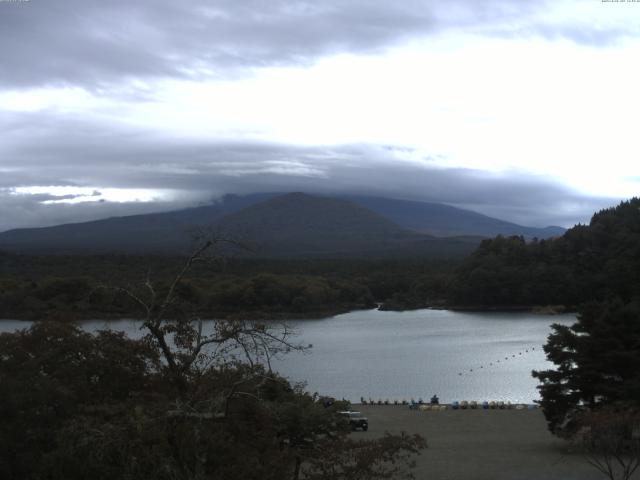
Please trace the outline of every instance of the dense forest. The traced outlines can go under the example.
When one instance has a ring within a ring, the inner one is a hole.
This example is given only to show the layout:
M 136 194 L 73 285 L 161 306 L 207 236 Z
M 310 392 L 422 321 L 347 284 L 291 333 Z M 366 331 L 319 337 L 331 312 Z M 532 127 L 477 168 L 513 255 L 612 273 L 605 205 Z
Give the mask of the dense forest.
M 578 225 L 567 231 L 563 236 L 549 240 L 535 240 L 527 242 L 521 237 L 499 237 L 483 241 L 476 251 L 457 268 L 448 289 L 449 302 L 454 305 L 502 306 L 513 305 L 563 305 L 573 308 L 589 300 L 601 300 L 614 296 L 626 301 L 640 295 L 640 198 L 634 198 L 615 207 L 603 210 L 595 214 L 588 225 Z
M 257 318 L 315 317 L 361 308 L 372 308 L 381 302 L 387 308 L 404 308 L 443 304 L 450 273 L 455 263 L 448 260 L 338 260 L 234 259 L 226 262 L 207 263 L 195 266 L 181 285 L 179 295 L 197 309 L 197 314 L 206 318 L 238 316 Z M 39 319 L 53 314 L 75 319 L 131 316 L 137 313 L 136 305 L 127 297 L 117 292 L 117 287 L 135 286 L 150 278 L 165 285 L 184 260 L 182 257 L 111 255 L 79 256 L 35 256 L 0 254 L 0 318 Z

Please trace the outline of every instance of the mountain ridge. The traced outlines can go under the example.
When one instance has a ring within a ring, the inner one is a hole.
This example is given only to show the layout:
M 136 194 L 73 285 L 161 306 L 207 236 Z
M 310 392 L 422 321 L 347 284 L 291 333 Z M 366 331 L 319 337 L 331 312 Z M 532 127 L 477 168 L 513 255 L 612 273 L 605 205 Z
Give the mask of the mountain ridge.
M 218 229 L 233 233 L 251 233 L 251 237 L 263 246 L 261 253 L 283 255 L 343 255 L 382 252 L 390 253 L 400 248 L 409 252 L 433 249 L 446 252 L 446 240 L 430 233 L 448 233 L 447 238 L 458 237 L 449 241 L 455 252 L 468 251 L 466 246 L 489 234 L 478 235 L 472 226 L 466 229 L 465 225 L 473 225 L 468 219 L 483 219 L 485 232 L 493 219 L 496 225 L 512 228 L 504 234 L 528 234 L 532 229 L 441 204 L 358 196 L 316 196 L 298 192 L 285 194 L 265 193 L 242 196 L 228 195 L 214 204 L 167 212 L 119 217 L 47 227 L 10 230 L 0 234 L 0 249 L 29 253 L 34 251 L 47 253 L 122 252 L 167 252 L 186 251 L 189 247 L 189 231 L 203 225 L 212 225 Z M 448 230 L 436 226 L 446 224 L 448 219 L 451 225 Z M 456 217 L 462 217 L 464 221 L 456 223 Z
M 498 235 L 521 235 L 528 238 L 538 237 L 545 238 L 562 235 L 567 229 L 557 226 L 535 227 L 525 226 L 492 217 L 473 211 L 464 209 L 441 203 L 406 200 L 366 196 L 351 195 L 339 197 L 351 200 L 374 211 L 394 221 L 399 225 L 419 232 L 437 236 L 446 237 L 471 234 L 492 237 Z M 450 223 L 454 216 L 459 226 L 452 227 Z

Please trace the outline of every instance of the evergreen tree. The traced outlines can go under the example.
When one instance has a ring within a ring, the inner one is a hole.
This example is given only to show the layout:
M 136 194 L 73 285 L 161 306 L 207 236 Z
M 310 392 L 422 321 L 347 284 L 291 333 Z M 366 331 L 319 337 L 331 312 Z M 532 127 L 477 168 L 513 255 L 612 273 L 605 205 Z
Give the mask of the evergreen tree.
M 582 307 L 576 323 L 569 327 L 556 324 L 544 348 L 548 359 L 556 365 L 556 370 L 534 371 L 533 375 L 543 383 L 539 387 L 542 398 L 541 403 L 550 429 L 554 434 L 571 436 L 581 424 L 582 412 L 613 405 L 626 405 L 631 408 L 640 407 L 640 324 L 640 301 L 626 302 L 616 299 L 599 303 L 591 302 Z
M 628 301 L 640 295 L 640 198 L 634 198 L 615 207 L 603 210 L 594 214 L 589 225 L 578 225 L 570 229 L 561 237 L 546 241 L 526 241 L 521 237 L 499 237 L 483 241 L 476 251 L 457 268 L 450 284 L 448 293 L 449 301 L 456 305 L 564 305 L 573 307 L 594 299 L 603 300 L 616 296 Z

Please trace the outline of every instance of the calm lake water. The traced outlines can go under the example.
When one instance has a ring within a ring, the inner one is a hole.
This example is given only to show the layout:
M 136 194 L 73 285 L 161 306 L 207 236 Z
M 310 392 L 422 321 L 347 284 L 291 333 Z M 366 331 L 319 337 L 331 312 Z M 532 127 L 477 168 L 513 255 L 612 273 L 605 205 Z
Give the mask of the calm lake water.
M 550 368 L 542 349 L 553 323 L 569 325 L 576 321 L 573 314 L 551 316 L 528 313 L 460 312 L 437 310 L 420 310 L 404 312 L 388 312 L 372 310 L 353 312 L 319 320 L 288 321 L 298 332 L 296 339 L 299 344 L 312 344 L 313 348 L 307 353 L 292 353 L 274 361 L 274 368 L 294 382 L 306 381 L 308 391 L 356 401 L 362 397 L 376 399 L 427 399 L 436 393 L 444 403 L 459 400 L 501 400 L 516 403 L 530 403 L 539 397 L 531 371 Z M 138 322 L 126 320 L 113 321 L 90 321 L 83 324 L 88 331 L 108 328 L 125 331 L 132 336 L 139 336 Z M 11 331 L 28 326 L 25 322 L 1 320 L 0 331 Z

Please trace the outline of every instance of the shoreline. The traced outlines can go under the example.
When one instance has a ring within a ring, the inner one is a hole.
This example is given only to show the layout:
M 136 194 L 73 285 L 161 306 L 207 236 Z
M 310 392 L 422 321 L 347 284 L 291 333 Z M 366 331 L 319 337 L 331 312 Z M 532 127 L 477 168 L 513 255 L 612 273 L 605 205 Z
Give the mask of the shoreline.
M 376 307 L 362 306 L 357 306 L 323 309 L 306 312 L 292 312 L 288 311 L 272 312 L 259 311 L 237 312 L 221 312 L 210 318 L 228 319 L 259 320 L 271 322 L 276 321 L 299 320 L 317 320 L 357 311 L 376 311 L 405 312 L 421 310 L 446 310 L 460 312 L 493 312 L 497 313 L 504 312 L 530 313 L 549 316 L 567 314 L 577 314 L 577 308 L 563 305 L 536 305 L 532 306 L 514 305 L 489 306 L 475 305 L 471 306 L 449 305 L 432 305 L 400 309 L 384 308 L 384 303 L 378 303 Z M 120 320 L 124 318 L 135 320 L 143 320 L 143 318 L 121 312 L 115 313 L 96 312 L 91 315 L 78 315 L 73 312 L 69 312 L 69 318 L 64 318 L 65 313 L 59 318 L 51 318 L 55 320 L 78 322 L 99 320 L 104 321 Z M 5 321 L 16 321 L 35 322 L 44 320 L 27 316 L 13 315 L 12 318 L 0 318 L 0 322 Z
M 383 303 L 377 310 L 386 311 L 395 311 L 400 312 L 418 310 L 445 310 L 465 312 L 520 312 L 524 313 L 528 312 L 532 313 L 548 315 L 573 314 L 577 313 L 577 307 L 573 306 L 559 305 L 499 305 L 495 306 L 483 305 L 456 305 L 434 304 L 411 308 L 396 309 L 392 308 L 385 308 Z
M 350 402 L 352 407 L 379 407 L 383 408 L 387 407 L 404 408 L 412 410 L 426 411 L 467 410 L 541 410 L 541 407 L 536 403 L 515 403 L 493 400 L 488 400 L 489 406 L 485 408 L 482 401 L 476 401 L 476 406 L 468 405 L 475 400 L 469 401 L 464 400 L 456 403 L 444 403 L 432 404 L 427 402 L 410 404 L 396 403 L 362 403 Z M 467 402 L 466 406 L 461 405 L 462 402 Z

